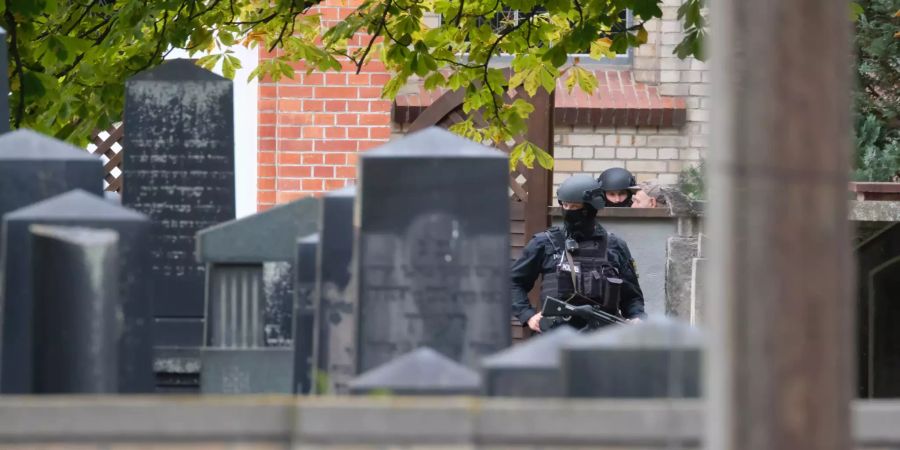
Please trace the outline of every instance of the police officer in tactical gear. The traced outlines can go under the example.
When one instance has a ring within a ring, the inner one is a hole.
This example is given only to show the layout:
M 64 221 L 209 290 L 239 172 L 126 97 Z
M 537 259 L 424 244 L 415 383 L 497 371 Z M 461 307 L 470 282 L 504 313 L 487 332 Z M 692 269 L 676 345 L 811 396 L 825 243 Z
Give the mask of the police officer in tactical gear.
M 575 175 L 566 180 L 557 190 L 557 198 L 563 210 L 564 227 L 553 227 L 534 236 L 525 247 L 521 256 L 512 266 L 512 290 L 513 314 L 526 326 L 535 331 L 540 331 L 560 325 L 563 321 L 546 319 L 530 305 L 527 296 L 538 277 L 542 276 L 541 302 L 548 297 L 567 299 L 575 292 L 602 306 L 606 312 L 616 314 L 632 322 L 645 317 L 643 295 L 639 285 L 633 259 L 626 243 L 596 223 L 596 213 L 604 207 L 603 190 L 600 183 L 588 175 Z
M 633 190 L 639 189 L 636 182 L 634 175 L 626 169 L 619 167 L 615 167 L 606 170 L 599 176 L 598 180 L 601 184 L 605 194 L 606 207 L 632 207 L 632 202 Z

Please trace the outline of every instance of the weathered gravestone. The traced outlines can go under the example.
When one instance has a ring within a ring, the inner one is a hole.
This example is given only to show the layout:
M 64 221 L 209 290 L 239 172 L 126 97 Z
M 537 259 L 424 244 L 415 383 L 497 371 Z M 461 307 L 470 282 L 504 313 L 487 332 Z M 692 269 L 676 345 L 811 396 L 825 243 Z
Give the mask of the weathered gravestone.
M 606 328 L 564 345 L 561 352 L 561 364 L 564 396 L 582 398 L 688 398 L 699 397 L 701 380 L 702 335 L 700 331 L 684 322 L 666 317 L 657 317 L 636 324 L 618 325 Z
M 560 350 L 565 344 L 584 336 L 568 326 L 562 326 L 550 331 L 542 333 L 499 353 L 483 358 L 481 372 L 484 383 L 484 394 L 491 396 L 522 397 L 561 397 L 563 393 L 562 379 L 560 365 Z
M 353 211 L 357 188 L 351 186 L 325 194 L 323 198 L 320 228 L 320 240 L 314 297 L 314 308 L 316 312 L 314 339 L 314 384 L 333 392 L 343 392 L 347 382 L 355 376 L 354 364 L 355 306 L 350 286 L 353 249 Z
M 182 346 L 200 345 L 203 323 L 204 267 L 195 261 L 193 253 L 195 232 L 235 217 L 233 93 L 232 82 L 199 67 L 189 60 L 173 60 L 130 78 L 126 84 L 123 176 L 122 203 L 146 214 L 155 222 L 152 240 L 152 266 L 146 275 L 159 289 L 156 306 L 157 328 L 161 336 L 185 336 Z
M 30 130 L 21 129 L 0 136 L 0 218 L 6 213 L 44 199 L 78 188 L 99 195 L 103 192 L 103 166 L 100 160 L 86 151 L 66 143 Z M 0 77 L 5 78 L 7 73 L 1 72 Z M 6 96 L 0 96 L 3 102 L 7 101 Z M 1 64 L 7 64 L 5 58 Z M 7 127 L 9 122 L 2 122 Z M 5 48 L 5 42 L 1 46 Z
M 295 247 L 298 237 L 317 231 L 320 200 L 315 198 L 305 198 L 240 219 L 217 225 L 197 233 L 197 259 L 207 265 L 206 317 L 202 358 L 201 391 L 206 392 L 293 392 L 292 381 L 293 352 L 287 347 L 265 349 L 267 322 L 272 328 L 286 321 L 282 334 L 290 335 L 293 300 L 292 284 L 288 290 L 267 289 L 269 294 L 278 293 L 275 297 L 266 296 L 264 264 L 273 262 L 292 263 L 295 258 Z M 285 376 L 272 377 L 267 374 L 284 372 Z
M 351 394 L 383 393 L 401 395 L 477 395 L 481 388 L 481 381 L 478 373 L 427 347 L 423 347 L 415 350 L 360 375 L 347 383 Z
M 31 273 L 32 261 L 32 242 L 27 228 L 34 224 L 58 225 L 110 229 L 119 233 L 119 287 L 118 296 L 124 321 L 121 338 L 118 343 L 119 392 L 128 393 L 152 392 L 154 384 L 152 365 L 153 332 L 152 327 L 154 286 L 147 276 L 149 264 L 148 236 L 151 222 L 146 216 L 135 211 L 113 204 L 102 197 L 80 190 L 74 190 L 5 214 L 3 222 L 3 253 L 4 283 L 2 293 L 5 302 L 4 339 L 3 391 L 10 393 L 32 393 L 32 344 L 31 331 L 33 323 L 34 281 Z
M 117 373 L 118 351 L 117 345 L 121 328 L 120 319 L 119 288 L 118 233 L 111 230 L 34 225 L 29 228 L 32 236 L 32 275 L 34 283 L 34 393 L 114 393 L 118 391 Z
M 319 246 L 319 234 L 313 234 L 297 240 L 297 256 L 295 264 L 293 344 L 294 344 L 294 378 L 293 385 L 295 394 L 306 394 L 315 392 L 312 384 L 313 376 L 313 348 L 316 311 L 313 298 L 316 284 L 317 260 L 317 254 Z
M 508 157 L 504 153 L 475 143 L 438 128 L 428 128 L 361 155 L 356 266 L 358 310 L 357 373 L 365 372 L 416 348 L 428 346 L 470 367 L 476 367 L 480 358 L 510 346 Z

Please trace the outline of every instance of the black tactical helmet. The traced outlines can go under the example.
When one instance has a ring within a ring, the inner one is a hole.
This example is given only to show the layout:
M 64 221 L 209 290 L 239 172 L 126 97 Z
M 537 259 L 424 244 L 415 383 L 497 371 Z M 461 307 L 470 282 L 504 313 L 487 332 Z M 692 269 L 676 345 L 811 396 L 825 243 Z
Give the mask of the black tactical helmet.
M 602 172 L 598 179 L 601 184 L 604 191 L 609 191 L 628 190 L 635 187 L 637 183 L 635 177 L 626 169 L 619 167 L 613 167 Z
M 604 207 L 605 201 L 600 183 L 589 175 L 573 175 L 562 183 L 557 191 L 557 198 L 559 202 L 587 203 L 599 210 Z

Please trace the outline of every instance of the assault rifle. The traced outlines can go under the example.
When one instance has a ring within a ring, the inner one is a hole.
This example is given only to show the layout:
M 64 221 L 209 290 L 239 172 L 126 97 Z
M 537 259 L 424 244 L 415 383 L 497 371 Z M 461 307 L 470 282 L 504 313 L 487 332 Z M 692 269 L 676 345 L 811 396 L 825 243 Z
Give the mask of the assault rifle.
M 568 301 L 564 301 L 550 296 L 546 297 L 542 310 L 543 317 L 552 318 L 559 318 L 560 320 L 568 322 L 573 318 L 578 318 L 580 323 L 585 323 L 578 331 L 586 331 L 595 329 L 612 324 L 623 324 L 628 322 L 617 314 L 612 314 L 602 309 L 598 304 L 594 304 L 590 300 L 576 294 L 573 297 L 578 297 L 574 300 L 588 300 L 580 304 L 570 302 L 573 298 Z

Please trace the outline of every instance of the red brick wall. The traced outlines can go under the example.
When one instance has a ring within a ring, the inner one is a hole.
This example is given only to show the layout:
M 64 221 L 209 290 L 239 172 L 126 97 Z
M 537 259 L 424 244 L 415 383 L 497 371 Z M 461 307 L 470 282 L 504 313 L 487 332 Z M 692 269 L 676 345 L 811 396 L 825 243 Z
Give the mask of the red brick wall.
M 343 60 L 342 73 L 326 73 L 316 72 L 306 75 L 306 68 L 300 63 L 295 64 L 295 79 L 282 78 L 277 83 L 268 78 L 260 80 L 258 103 L 258 178 L 257 201 L 259 210 L 302 197 L 340 188 L 355 181 L 357 154 L 387 141 L 391 133 L 390 117 L 391 101 L 381 100 L 381 89 L 391 76 L 379 61 L 371 61 L 356 75 L 354 64 Z M 361 2 L 356 0 L 327 0 L 313 10 L 322 15 L 323 23 L 327 26 L 348 15 Z M 368 36 L 358 35 L 352 45 L 362 46 L 368 43 Z M 264 49 L 260 49 L 260 60 L 273 57 Z

